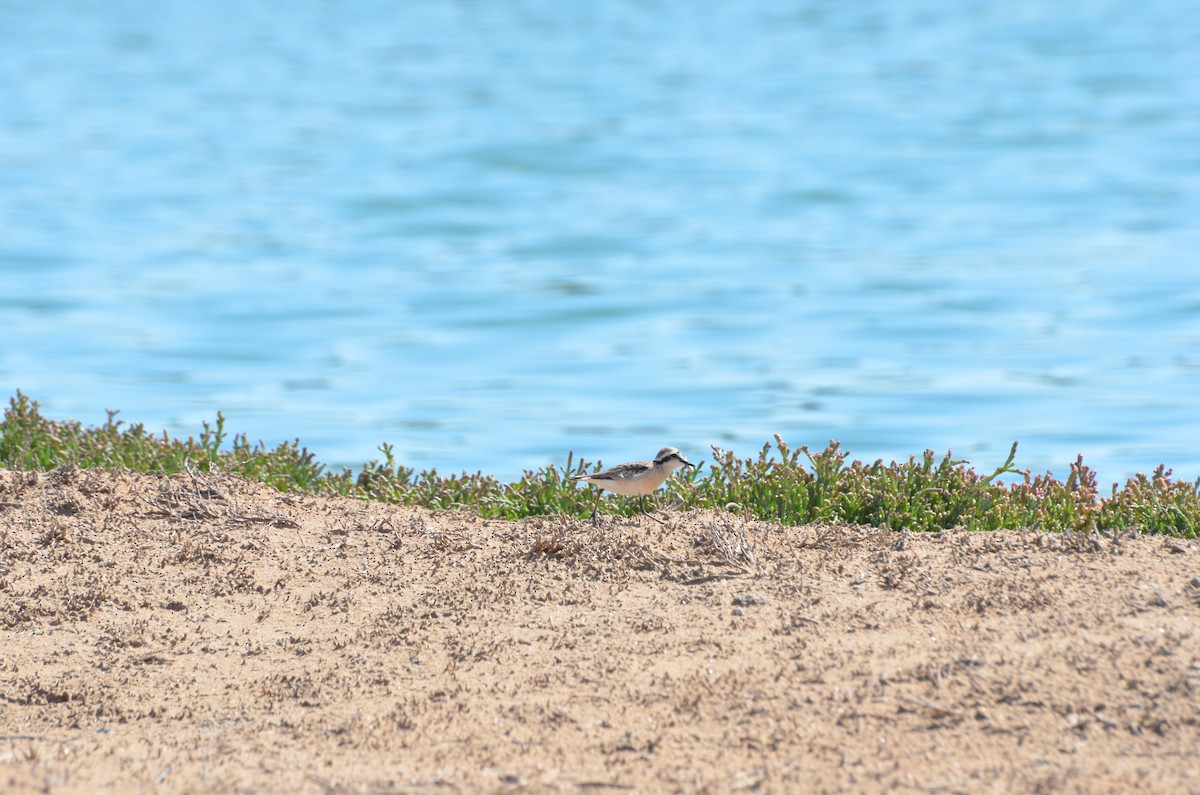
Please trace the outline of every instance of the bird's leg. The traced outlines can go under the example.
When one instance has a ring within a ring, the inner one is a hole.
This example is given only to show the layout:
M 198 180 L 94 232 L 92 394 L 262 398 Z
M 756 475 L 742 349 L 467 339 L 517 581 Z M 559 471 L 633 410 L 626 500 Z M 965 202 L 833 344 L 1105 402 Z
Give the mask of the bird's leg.
M 639 503 L 642 513 L 662 525 L 667 525 L 664 521 L 658 518 L 648 511 L 646 509 L 644 503 L 644 495 L 639 495 Z
M 598 526 L 597 510 L 599 501 L 603 493 L 601 489 L 597 489 L 597 497 L 593 505 L 593 509 L 591 515 L 591 520 L 594 526 Z

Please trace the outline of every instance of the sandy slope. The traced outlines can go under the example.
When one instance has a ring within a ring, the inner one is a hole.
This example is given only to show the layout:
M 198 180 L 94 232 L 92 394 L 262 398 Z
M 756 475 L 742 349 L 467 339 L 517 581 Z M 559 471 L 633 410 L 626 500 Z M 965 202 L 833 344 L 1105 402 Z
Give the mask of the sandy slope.
M 645 519 L 592 526 L 546 520 L 511 523 L 347 500 L 289 496 L 231 477 L 170 478 L 69 470 L 43 476 L 0 472 L 0 791 L 608 792 L 855 791 L 982 792 L 1137 791 L 1200 792 L 1200 543 L 1159 538 L 947 533 L 920 537 L 843 527 L 780 528 L 711 512 L 672 517 L 665 528 Z

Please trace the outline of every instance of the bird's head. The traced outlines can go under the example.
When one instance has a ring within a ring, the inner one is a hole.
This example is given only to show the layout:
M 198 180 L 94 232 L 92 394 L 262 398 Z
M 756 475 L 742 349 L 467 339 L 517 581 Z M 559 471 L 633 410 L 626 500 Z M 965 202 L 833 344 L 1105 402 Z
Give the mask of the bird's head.
M 673 447 L 664 447 L 658 453 L 655 458 L 654 463 L 659 466 L 667 466 L 672 470 L 682 467 L 696 467 L 693 463 L 684 458 L 678 449 Z

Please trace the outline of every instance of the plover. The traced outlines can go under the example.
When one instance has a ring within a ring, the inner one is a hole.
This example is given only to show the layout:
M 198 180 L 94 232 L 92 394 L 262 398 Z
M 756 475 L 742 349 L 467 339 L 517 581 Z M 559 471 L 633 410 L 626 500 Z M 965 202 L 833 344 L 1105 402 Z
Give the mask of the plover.
M 572 481 L 587 483 L 623 496 L 638 496 L 642 512 L 649 516 L 644 505 L 644 496 L 653 493 L 677 468 L 696 466 L 683 457 L 678 449 L 671 447 L 663 447 L 652 461 L 640 461 L 621 464 L 599 472 L 571 477 Z M 597 509 L 602 492 L 598 492 L 591 517 L 594 524 L 597 520 Z

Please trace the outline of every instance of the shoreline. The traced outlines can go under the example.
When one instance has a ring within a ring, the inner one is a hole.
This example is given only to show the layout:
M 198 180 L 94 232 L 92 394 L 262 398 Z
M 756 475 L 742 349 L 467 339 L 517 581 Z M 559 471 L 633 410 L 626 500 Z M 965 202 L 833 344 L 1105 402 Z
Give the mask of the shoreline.
M 1126 531 L 1190 537 L 1200 534 L 1200 482 L 1178 480 L 1162 465 L 1149 475 L 1139 474 L 1105 495 L 1094 472 L 1079 456 L 1064 479 L 1017 468 L 1018 443 L 1013 443 L 1007 459 L 988 475 L 960 460 L 928 450 L 905 461 L 853 461 L 835 440 L 822 450 L 791 446 L 778 434 L 747 459 L 714 447 L 710 458 L 673 475 L 655 495 L 661 504 L 683 510 L 730 509 L 751 518 L 794 526 L 834 522 L 912 531 L 1027 529 L 1087 532 Z M 111 410 L 106 424 L 95 427 L 43 417 L 37 402 L 17 391 L 0 422 L 0 469 L 48 471 L 95 468 L 163 474 L 229 472 L 293 493 L 332 494 L 435 509 L 474 508 L 483 518 L 583 517 L 592 513 L 593 493 L 574 482 L 599 466 L 569 454 L 564 465 L 526 471 L 519 481 L 505 483 L 481 473 L 443 476 L 432 470 L 419 473 L 397 461 L 389 444 L 380 445 L 383 458 L 365 463 L 359 471 L 329 472 L 298 440 L 270 449 L 226 430 L 223 415 L 186 440 L 147 432 L 143 426 L 126 424 Z M 605 513 L 629 518 L 634 512 L 629 503 L 608 499 Z

